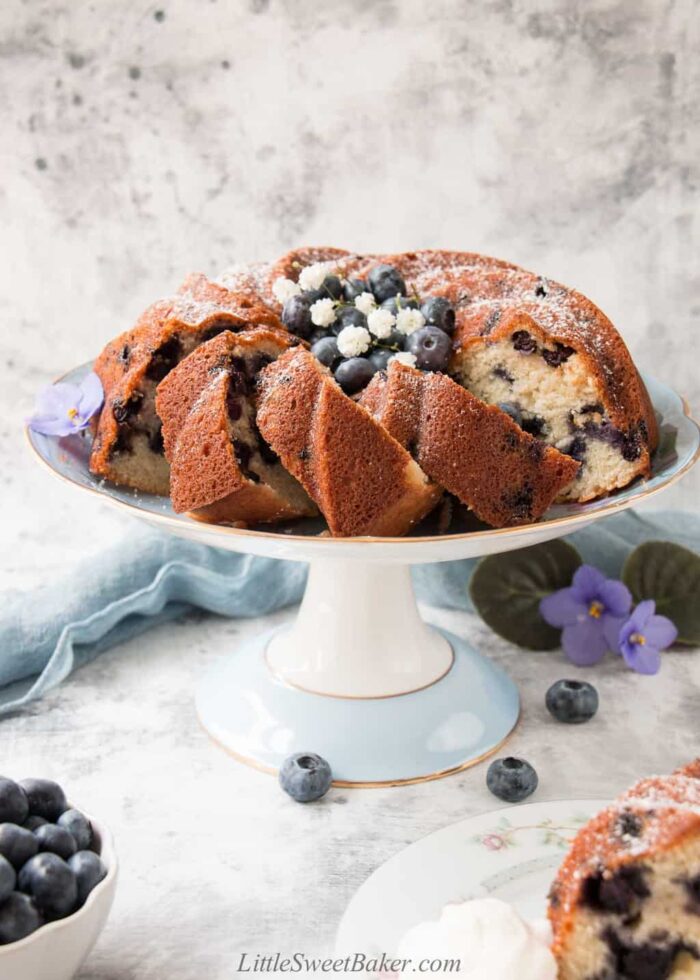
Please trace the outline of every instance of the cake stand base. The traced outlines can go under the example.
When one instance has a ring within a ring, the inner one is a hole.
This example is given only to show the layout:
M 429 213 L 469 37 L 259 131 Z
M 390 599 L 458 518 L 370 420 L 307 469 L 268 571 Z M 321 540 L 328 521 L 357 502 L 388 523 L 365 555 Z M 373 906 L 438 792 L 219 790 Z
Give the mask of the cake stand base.
M 514 682 L 497 666 L 477 653 L 467 642 L 446 631 L 436 630 L 437 638 L 448 643 L 455 657 L 447 673 L 432 683 L 414 692 L 382 697 L 356 697 L 313 693 L 288 683 L 272 672 L 266 653 L 284 634 L 280 630 L 258 638 L 214 667 L 200 684 L 196 704 L 201 723 L 215 741 L 240 761 L 274 774 L 287 756 L 296 751 L 316 751 L 330 762 L 336 786 L 388 786 L 432 780 L 461 770 L 479 762 L 500 747 L 515 727 L 519 716 L 519 696 Z

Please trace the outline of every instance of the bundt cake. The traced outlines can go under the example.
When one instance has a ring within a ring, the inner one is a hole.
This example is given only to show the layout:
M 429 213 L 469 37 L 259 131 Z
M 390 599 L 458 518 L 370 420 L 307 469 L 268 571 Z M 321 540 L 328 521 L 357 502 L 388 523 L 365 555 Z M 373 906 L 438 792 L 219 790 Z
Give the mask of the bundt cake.
M 170 494 L 175 512 L 190 512 L 196 518 L 216 523 L 271 522 L 316 514 L 317 510 L 299 483 L 285 469 L 259 433 L 255 418 L 255 389 L 257 372 L 300 341 L 279 331 L 259 328 L 236 334 L 227 331 L 201 345 L 175 367 L 159 385 L 156 394 L 156 410 L 161 420 L 165 455 L 170 464 Z
M 364 392 L 360 401 L 398 442 L 408 449 L 426 474 L 465 504 L 483 521 L 495 527 L 527 523 L 540 517 L 564 487 L 576 477 L 580 464 L 523 431 L 506 413 L 481 401 L 443 374 L 423 372 L 394 360 L 386 372 L 377 373 Z
M 660 980 L 700 976 L 700 759 L 669 776 L 642 779 L 611 806 L 596 816 L 578 833 L 552 887 L 548 904 L 554 938 L 553 949 L 558 962 L 560 980 Z
M 262 436 L 278 455 L 286 469 L 298 479 L 318 506 L 334 536 L 401 536 L 416 524 L 435 506 L 442 491 L 429 480 L 409 454 L 366 410 L 344 394 L 326 369 L 306 349 L 289 350 L 260 373 L 257 422 Z
M 614 490 L 650 472 L 651 453 L 657 444 L 657 425 L 648 394 L 625 345 L 608 318 L 582 294 L 502 261 L 470 253 L 430 251 L 364 256 L 340 254 L 334 249 L 301 249 L 290 253 L 272 268 L 270 276 L 302 281 L 306 288 L 279 311 L 288 327 L 323 344 L 318 353 L 324 363 L 345 375 L 347 364 L 332 361 L 331 345 L 315 335 L 304 316 L 304 297 L 315 303 L 323 289 L 332 297 L 339 279 L 342 291 L 331 330 L 336 333 L 345 326 L 343 305 L 367 290 L 380 308 L 396 311 L 396 305 L 413 308 L 423 317 L 425 329 L 414 332 L 415 322 L 404 336 L 397 330 L 383 339 L 374 337 L 353 364 L 359 378 L 356 389 L 366 386 L 375 370 L 385 367 L 392 354 L 403 351 L 411 357 L 434 359 L 428 369 L 443 370 L 483 401 L 500 406 L 526 431 L 583 463 L 575 479 L 562 495 L 566 499 L 585 501 Z M 451 349 L 443 367 L 436 353 L 434 325 L 452 334 Z M 447 324 L 430 316 L 436 300 L 446 300 L 452 320 Z M 305 273 L 309 261 L 327 276 L 324 288 L 321 274 Z M 358 326 L 356 313 L 350 313 L 352 326 Z M 361 371 L 360 357 L 371 362 Z
M 259 325 L 281 328 L 278 316 L 265 305 L 252 289 L 257 280 L 252 276 L 235 292 L 196 274 L 188 277 L 175 297 L 157 302 L 142 315 L 134 328 L 112 341 L 97 359 L 94 369 L 100 378 L 105 392 L 105 402 L 97 424 L 90 464 L 92 472 L 114 482 L 152 493 L 167 495 L 169 484 L 168 464 L 164 457 L 160 421 L 155 410 L 155 390 L 160 381 L 199 344 L 226 330 L 237 331 Z

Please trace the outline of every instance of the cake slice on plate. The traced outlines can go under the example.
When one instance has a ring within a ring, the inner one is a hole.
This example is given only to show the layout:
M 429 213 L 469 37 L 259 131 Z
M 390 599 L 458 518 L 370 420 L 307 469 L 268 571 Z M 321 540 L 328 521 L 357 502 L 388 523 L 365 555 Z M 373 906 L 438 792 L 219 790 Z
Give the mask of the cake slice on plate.
M 580 830 L 549 892 L 549 914 L 554 936 L 553 950 L 559 964 L 559 980 L 687 980 L 700 976 L 700 759 L 669 776 L 644 778 Z

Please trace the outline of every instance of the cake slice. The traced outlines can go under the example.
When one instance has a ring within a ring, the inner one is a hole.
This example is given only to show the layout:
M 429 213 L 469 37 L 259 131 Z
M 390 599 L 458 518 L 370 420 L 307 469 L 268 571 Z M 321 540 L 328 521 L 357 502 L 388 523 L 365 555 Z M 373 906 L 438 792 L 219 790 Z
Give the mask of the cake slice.
M 364 409 L 344 394 L 328 372 L 307 350 L 289 350 L 261 372 L 257 422 L 263 437 L 280 457 L 283 464 L 301 483 L 322 512 L 333 536 L 402 536 L 422 519 L 438 501 L 442 492 L 423 472 L 407 451 Z
M 152 493 L 167 495 L 169 486 L 169 468 L 164 456 L 160 421 L 155 410 L 155 394 L 157 386 L 178 363 L 200 344 L 225 331 L 239 331 L 262 325 L 284 330 L 277 316 L 252 291 L 256 279 L 239 281 L 240 290 L 233 291 L 211 281 L 201 274 L 188 276 L 176 296 L 157 302 L 147 309 L 135 326 L 108 344 L 96 361 L 94 369 L 100 378 L 105 392 L 105 402 L 97 423 L 90 464 L 91 471 L 116 483 Z
M 298 342 L 296 338 L 274 330 L 257 329 L 236 334 L 225 332 L 200 346 L 167 375 L 157 388 L 156 410 L 161 420 L 165 455 L 170 464 L 170 494 L 175 512 L 190 512 L 193 517 L 214 523 L 273 522 L 317 514 L 317 510 L 302 487 L 285 469 L 258 432 L 255 417 L 256 378 L 260 370 Z
M 360 401 L 374 416 L 412 455 L 427 475 L 469 507 L 479 519 L 495 527 L 521 524 L 537 520 L 547 509 L 559 493 L 576 477 L 580 464 L 524 432 L 505 412 L 485 404 L 443 374 L 425 373 L 394 360 L 386 373 L 376 374 Z
M 643 779 L 580 830 L 550 890 L 549 914 L 554 936 L 553 950 L 558 962 L 560 980 L 655 980 L 700 978 L 700 773 L 700 759 L 669 776 Z

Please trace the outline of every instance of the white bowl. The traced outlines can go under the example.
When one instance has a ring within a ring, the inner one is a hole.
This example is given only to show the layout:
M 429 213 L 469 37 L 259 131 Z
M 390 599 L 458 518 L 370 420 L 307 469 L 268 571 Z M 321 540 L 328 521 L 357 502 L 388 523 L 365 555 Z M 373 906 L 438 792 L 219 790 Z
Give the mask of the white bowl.
M 106 922 L 113 902 L 117 881 L 118 866 L 111 835 L 103 825 L 88 817 L 101 847 L 100 857 L 107 868 L 107 875 L 92 891 L 82 908 L 70 916 L 47 924 L 25 938 L 12 944 L 0 946 L 0 980 L 72 980 L 95 943 Z

